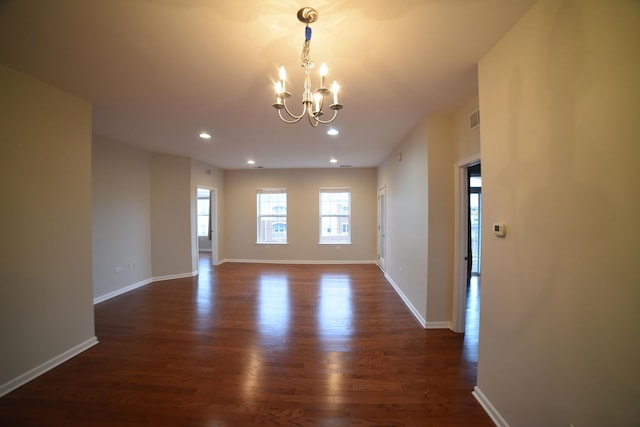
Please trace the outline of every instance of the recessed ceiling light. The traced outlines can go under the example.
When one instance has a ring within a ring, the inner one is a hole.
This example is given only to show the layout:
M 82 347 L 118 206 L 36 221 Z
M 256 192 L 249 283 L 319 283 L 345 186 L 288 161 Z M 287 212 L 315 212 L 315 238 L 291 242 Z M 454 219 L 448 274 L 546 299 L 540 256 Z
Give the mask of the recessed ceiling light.
M 200 133 L 199 136 L 202 139 L 207 140 L 211 139 L 211 135 L 207 132 L 204 132 L 204 131 Z
M 327 134 L 331 136 L 335 136 L 339 134 L 339 132 L 338 130 L 334 128 L 331 128 L 327 130 Z
M 249 160 L 248 159 L 247 164 L 252 165 L 256 164 L 255 163 L 255 161 L 253 160 Z
M 330 161 L 332 163 L 337 163 L 337 159 L 333 158 L 331 158 Z

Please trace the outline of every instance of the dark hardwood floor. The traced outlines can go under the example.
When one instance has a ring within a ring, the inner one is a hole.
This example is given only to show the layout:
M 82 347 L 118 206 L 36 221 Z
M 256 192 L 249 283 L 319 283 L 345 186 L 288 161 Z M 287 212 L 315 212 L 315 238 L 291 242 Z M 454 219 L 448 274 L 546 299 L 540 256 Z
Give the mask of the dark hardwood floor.
M 0 399 L 0 426 L 249 426 L 260 425 L 305 426 L 490 426 L 494 425 L 471 394 L 476 378 L 477 334 L 458 335 L 447 330 L 423 330 L 375 265 L 310 265 L 224 264 L 213 268 L 206 255 L 201 259 L 199 277 L 154 283 L 95 306 L 96 334 L 101 343 Z

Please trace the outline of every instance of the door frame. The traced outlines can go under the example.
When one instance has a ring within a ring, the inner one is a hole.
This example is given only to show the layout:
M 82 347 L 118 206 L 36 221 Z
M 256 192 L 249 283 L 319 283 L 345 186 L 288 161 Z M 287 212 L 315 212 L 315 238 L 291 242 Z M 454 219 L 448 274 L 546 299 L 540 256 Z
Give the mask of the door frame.
M 469 166 L 472 166 L 481 162 L 480 153 L 464 159 L 457 162 L 455 166 L 455 191 L 454 212 L 455 218 L 454 241 L 454 286 L 453 291 L 452 328 L 454 332 L 460 333 L 464 333 L 466 320 L 467 278 L 467 263 L 472 261 L 468 259 L 468 235 L 469 197 L 468 174 L 467 170 Z
M 200 188 L 210 190 L 209 230 L 211 244 L 211 256 L 213 265 L 219 265 L 218 252 L 218 211 L 217 188 L 204 185 L 196 185 L 196 224 L 197 222 L 197 189 Z M 195 230 L 196 247 L 198 252 L 200 251 L 199 244 L 199 239 L 196 225 Z
M 386 208 L 387 204 L 386 191 L 386 186 L 378 187 L 377 198 L 377 262 L 379 267 L 383 272 L 386 271 L 386 247 L 387 221 Z M 384 203 L 381 203 L 381 197 L 384 197 Z M 382 235 L 384 232 L 384 240 Z M 384 256 L 380 255 L 384 253 Z

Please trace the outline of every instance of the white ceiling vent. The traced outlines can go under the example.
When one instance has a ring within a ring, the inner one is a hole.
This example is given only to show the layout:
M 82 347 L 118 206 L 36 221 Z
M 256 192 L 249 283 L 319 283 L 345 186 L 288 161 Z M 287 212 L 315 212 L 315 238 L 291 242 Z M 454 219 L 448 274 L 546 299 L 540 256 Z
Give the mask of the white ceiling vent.
M 470 114 L 469 119 L 469 130 L 472 130 L 479 127 L 480 123 L 480 117 L 479 110 L 477 110 Z

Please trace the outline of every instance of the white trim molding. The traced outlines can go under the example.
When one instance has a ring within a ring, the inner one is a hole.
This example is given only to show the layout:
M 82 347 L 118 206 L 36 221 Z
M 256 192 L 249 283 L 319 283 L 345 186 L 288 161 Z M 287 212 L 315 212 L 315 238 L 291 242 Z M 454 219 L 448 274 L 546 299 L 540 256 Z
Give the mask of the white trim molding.
M 510 427 L 509 425 L 493 405 L 476 385 L 472 394 L 480 404 L 492 420 L 496 425 L 498 427 Z
M 448 329 L 453 330 L 452 323 L 448 321 L 427 321 L 425 325 L 425 329 Z
M 34 368 L 12 380 L 4 384 L 0 385 L 0 397 L 1 397 L 11 392 L 32 380 L 67 361 L 72 358 L 99 343 L 95 336 L 53 358 Z
M 116 290 L 95 298 L 93 302 L 95 305 L 115 297 L 136 289 L 144 286 L 153 282 L 151 279 L 146 279 L 144 280 L 125 287 Z
M 94 298 L 93 303 L 95 305 L 110 299 L 134 290 L 141 287 L 145 286 L 154 282 L 193 277 L 198 275 L 198 271 L 194 271 L 190 273 L 177 274 L 173 275 L 162 276 L 150 278 L 116 290 L 101 296 Z
M 186 273 L 176 274 L 163 276 L 153 277 L 151 280 L 151 282 L 163 281 L 170 280 L 186 278 L 194 277 L 198 275 L 198 271 L 193 271 L 189 273 Z
M 232 263 L 248 263 L 271 264 L 314 264 L 321 265 L 344 264 L 377 264 L 377 260 L 277 260 L 255 259 L 226 259 L 220 262 L 223 263 L 227 262 Z
M 389 275 L 385 271 L 384 275 L 387 280 L 395 290 L 400 297 L 423 328 L 427 329 L 427 323 L 426 321 L 415 307 L 397 285 Z

